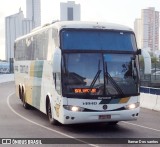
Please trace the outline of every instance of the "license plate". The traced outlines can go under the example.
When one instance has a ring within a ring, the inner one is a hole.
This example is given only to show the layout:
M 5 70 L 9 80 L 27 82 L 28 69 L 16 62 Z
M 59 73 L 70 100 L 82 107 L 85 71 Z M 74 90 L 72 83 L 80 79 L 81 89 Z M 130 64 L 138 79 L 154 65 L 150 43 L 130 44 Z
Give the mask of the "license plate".
M 111 119 L 111 115 L 99 115 L 99 119 L 101 120 L 102 119 Z

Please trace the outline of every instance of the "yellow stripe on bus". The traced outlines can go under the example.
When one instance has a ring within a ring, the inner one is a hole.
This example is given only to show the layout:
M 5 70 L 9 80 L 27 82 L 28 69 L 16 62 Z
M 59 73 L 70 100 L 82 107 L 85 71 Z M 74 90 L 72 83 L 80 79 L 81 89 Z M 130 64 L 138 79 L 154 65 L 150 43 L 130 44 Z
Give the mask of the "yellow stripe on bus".
M 34 60 L 32 63 L 31 61 L 30 70 L 30 77 L 34 77 L 34 72 L 35 64 Z
M 130 98 L 131 97 L 127 97 L 125 98 L 121 98 L 119 102 L 120 103 L 127 103 Z
M 26 86 L 26 100 L 28 104 L 32 105 L 32 86 L 30 85 L 31 86 Z

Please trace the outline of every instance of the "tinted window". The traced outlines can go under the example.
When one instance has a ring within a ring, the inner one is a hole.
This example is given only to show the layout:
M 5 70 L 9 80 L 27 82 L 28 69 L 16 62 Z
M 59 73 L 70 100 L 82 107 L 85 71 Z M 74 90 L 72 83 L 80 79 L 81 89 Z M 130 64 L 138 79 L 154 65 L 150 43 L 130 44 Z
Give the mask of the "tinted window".
M 15 45 L 15 59 L 18 60 L 43 60 L 47 59 L 48 48 L 49 32 L 50 31 L 45 31 L 40 33 L 39 33 L 29 37 L 23 39 L 16 42 Z
M 111 31 L 93 30 L 63 30 L 61 33 L 61 48 L 64 49 L 68 49 L 68 50 L 72 49 L 77 50 L 75 49 L 86 50 L 113 50 L 130 51 L 134 51 L 136 50 L 136 46 L 134 34 L 131 32 L 115 31 Z
M 79 95 L 96 96 L 96 95 L 111 96 L 120 96 L 124 97 L 125 96 L 136 95 L 138 92 L 137 84 L 138 80 L 138 72 L 136 67 L 137 67 L 134 57 L 134 55 L 128 54 L 110 54 L 90 53 L 67 53 L 63 55 L 62 74 L 62 80 L 63 92 L 66 96 L 67 94 L 72 95 Z

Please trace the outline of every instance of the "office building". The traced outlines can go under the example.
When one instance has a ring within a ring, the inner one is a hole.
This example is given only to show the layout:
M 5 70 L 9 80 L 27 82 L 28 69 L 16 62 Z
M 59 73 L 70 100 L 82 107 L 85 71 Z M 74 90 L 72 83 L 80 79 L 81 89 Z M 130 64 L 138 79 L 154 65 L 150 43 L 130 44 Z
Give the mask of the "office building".
M 69 1 L 66 3 L 60 3 L 60 20 L 63 21 L 71 21 L 75 20 L 76 21 L 80 21 L 80 17 L 82 16 L 80 16 L 81 12 L 81 9 L 80 4 L 75 4 L 75 2 L 73 1 Z
M 140 48 L 148 48 L 151 52 L 155 52 L 155 51 L 159 50 L 159 12 L 154 10 L 156 9 L 152 7 L 150 7 L 146 9 L 142 9 L 141 13 L 141 17 L 140 19 L 136 19 L 135 22 L 134 26 L 137 39 L 138 44 Z
M 142 20 L 140 19 L 136 19 L 134 23 L 134 31 L 136 35 L 137 45 L 138 48 L 141 48 L 142 46 L 142 27 L 141 23 L 142 25 Z
M 30 20 L 32 20 L 32 26 L 33 28 L 37 27 L 41 25 L 41 0 L 26 0 L 26 18 Z

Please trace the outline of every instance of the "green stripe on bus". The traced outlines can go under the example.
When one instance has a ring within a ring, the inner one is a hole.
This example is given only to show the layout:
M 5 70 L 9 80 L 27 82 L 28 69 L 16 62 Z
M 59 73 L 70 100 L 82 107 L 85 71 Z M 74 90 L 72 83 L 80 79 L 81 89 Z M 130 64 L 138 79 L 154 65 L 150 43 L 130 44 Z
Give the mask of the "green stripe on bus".
M 33 100 L 32 98 L 32 103 L 36 108 L 40 109 L 40 105 L 41 91 L 42 77 L 43 67 L 44 61 L 35 61 L 34 71 L 34 75 L 33 86 L 32 96 Z

